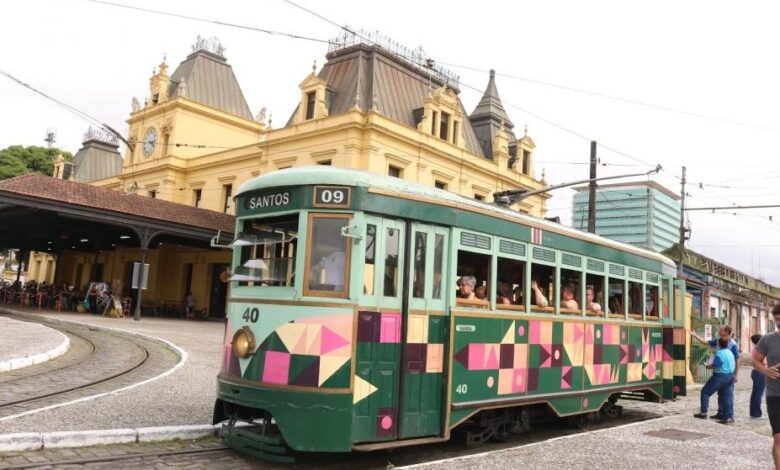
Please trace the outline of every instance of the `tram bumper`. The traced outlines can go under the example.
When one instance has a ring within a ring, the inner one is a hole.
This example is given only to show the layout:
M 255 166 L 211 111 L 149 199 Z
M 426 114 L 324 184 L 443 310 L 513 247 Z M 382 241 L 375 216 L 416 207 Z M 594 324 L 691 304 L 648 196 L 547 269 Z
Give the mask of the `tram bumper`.
M 352 394 L 347 391 L 336 393 L 325 391 L 305 391 L 244 384 L 219 376 L 218 380 L 217 401 L 214 412 L 215 423 L 234 417 L 228 410 L 232 408 L 243 409 L 251 414 L 263 410 L 271 415 L 283 438 L 283 444 L 296 451 L 317 452 L 351 452 Z M 226 431 L 235 438 L 246 439 L 248 436 L 232 427 Z M 246 420 L 250 417 L 239 412 L 237 418 Z

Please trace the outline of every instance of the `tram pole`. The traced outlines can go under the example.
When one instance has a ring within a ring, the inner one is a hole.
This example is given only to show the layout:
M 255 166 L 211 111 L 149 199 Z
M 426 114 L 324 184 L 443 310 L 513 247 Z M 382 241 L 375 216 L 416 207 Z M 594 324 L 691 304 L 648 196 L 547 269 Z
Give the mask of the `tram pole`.
M 680 210 L 679 243 L 679 253 L 678 274 L 681 279 L 683 275 L 683 267 L 685 248 L 685 244 L 686 234 L 684 214 L 685 210 L 685 202 L 686 194 L 685 190 L 686 180 L 686 167 L 682 166 L 681 189 L 681 206 Z
M 597 141 L 591 141 L 590 154 L 590 176 L 589 191 L 588 214 L 588 222 L 587 231 L 590 233 L 596 233 L 596 190 L 597 186 L 596 182 L 597 176 Z

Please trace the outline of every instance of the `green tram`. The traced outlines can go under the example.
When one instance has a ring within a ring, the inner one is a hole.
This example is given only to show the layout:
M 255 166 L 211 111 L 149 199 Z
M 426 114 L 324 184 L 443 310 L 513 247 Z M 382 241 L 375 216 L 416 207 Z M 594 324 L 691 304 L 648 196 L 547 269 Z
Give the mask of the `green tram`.
M 285 450 L 331 452 L 378 449 L 448 440 L 456 427 L 473 443 L 529 430 L 531 421 L 541 416 L 567 416 L 576 421 L 600 414 L 618 415 L 618 398 L 661 401 L 685 394 L 684 283 L 675 279 L 675 264 L 664 256 L 440 190 L 390 177 L 358 171 L 319 166 L 288 169 L 257 177 L 241 186 L 236 195 L 237 222 L 223 356 L 213 422 L 228 421 L 223 427 L 226 442 L 237 450 L 271 459 L 286 460 Z

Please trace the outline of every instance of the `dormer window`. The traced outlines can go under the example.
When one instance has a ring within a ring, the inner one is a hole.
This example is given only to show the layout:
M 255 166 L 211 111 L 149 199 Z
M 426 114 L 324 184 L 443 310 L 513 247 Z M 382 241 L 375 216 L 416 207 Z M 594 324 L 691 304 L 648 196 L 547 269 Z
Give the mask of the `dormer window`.
M 154 104 L 158 104 L 159 100 L 159 93 L 157 93 L 153 95 L 152 99 L 152 103 Z
M 529 175 L 530 161 L 531 153 L 529 150 L 523 149 L 522 152 L 522 173 L 527 175 L 528 173 Z
M 443 140 L 448 141 L 449 122 L 450 114 L 443 112 L 441 113 L 440 128 L 439 137 Z
M 452 142 L 455 146 L 459 144 L 458 139 L 458 137 L 460 133 L 460 122 L 454 119 L 453 124 L 453 129 Z
M 313 91 L 306 94 L 306 112 L 305 119 L 308 120 L 313 119 L 315 110 L 316 98 L 316 93 L 317 92 Z
M 435 137 L 437 136 L 437 132 L 438 112 L 433 110 L 432 114 L 431 129 L 431 134 Z

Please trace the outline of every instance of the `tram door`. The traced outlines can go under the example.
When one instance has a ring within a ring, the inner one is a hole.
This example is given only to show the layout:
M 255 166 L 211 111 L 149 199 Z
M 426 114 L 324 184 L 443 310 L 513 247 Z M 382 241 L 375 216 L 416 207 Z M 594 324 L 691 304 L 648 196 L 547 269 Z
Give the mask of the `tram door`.
M 402 324 L 404 329 L 401 359 L 401 381 L 399 438 L 441 435 L 443 410 L 444 371 L 445 305 L 447 286 L 444 281 L 449 278 L 447 274 L 447 252 L 448 234 L 447 229 L 413 222 L 411 229 L 408 265 L 408 279 L 407 306 Z
M 662 277 L 661 301 L 662 305 L 661 318 L 663 329 L 663 347 L 664 351 L 663 368 L 663 399 L 672 399 L 680 395 L 686 395 L 686 388 L 688 364 L 688 356 L 687 335 L 685 331 L 688 318 L 686 311 L 685 292 L 685 281 Z

